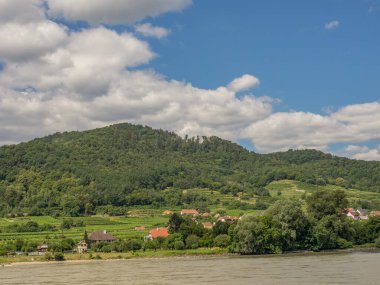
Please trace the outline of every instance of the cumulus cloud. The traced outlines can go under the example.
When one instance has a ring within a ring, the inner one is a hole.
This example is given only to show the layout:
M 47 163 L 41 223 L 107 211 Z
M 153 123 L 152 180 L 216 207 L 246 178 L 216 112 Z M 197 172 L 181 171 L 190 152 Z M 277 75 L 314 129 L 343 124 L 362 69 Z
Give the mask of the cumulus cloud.
M 378 159 L 379 148 L 370 149 L 356 146 L 367 141 L 380 139 L 380 102 L 350 105 L 324 115 L 302 112 L 273 112 L 272 107 L 277 101 L 269 97 L 262 97 L 241 93 L 259 85 L 259 79 L 249 74 L 244 74 L 224 86 L 209 90 L 198 88 L 190 83 L 167 79 L 151 70 L 136 70 L 131 67 L 139 67 L 150 62 L 155 56 L 148 42 L 138 38 L 132 32 L 118 32 L 106 26 L 91 26 L 76 32 L 48 18 L 42 0 L 0 0 L 0 119 L 0 144 L 13 143 L 59 131 L 89 129 L 126 121 L 175 131 L 181 135 L 215 135 L 235 141 L 241 138 L 249 138 L 258 151 L 267 152 L 297 148 L 312 148 L 327 150 L 331 144 L 342 143 L 351 145 L 344 151 L 356 159 Z M 179 11 L 192 1 L 169 0 L 147 1 L 103 1 L 98 0 L 84 1 L 63 1 L 47 0 L 49 5 L 49 14 L 62 17 L 66 20 L 83 20 L 95 25 L 101 23 L 129 23 L 170 11 Z M 164 37 L 168 31 L 147 23 L 135 26 L 136 32 L 146 36 Z
M 259 79 L 251 75 L 247 74 L 246 74 L 242 76 L 233 80 L 234 81 L 230 82 L 227 88 L 231 91 L 234 92 L 239 92 L 247 90 L 256 86 L 260 83 Z
M 192 0 L 117 0 L 83 0 L 79 1 L 75 0 L 47 0 L 49 7 L 49 15 L 53 17 L 60 17 L 72 21 L 85 21 L 91 24 L 130 24 L 147 17 L 154 17 L 167 12 L 179 11 L 192 4 Z
M 353 158 L 361 160 L 373 161 L 375 160 L 379 161 L 380 159 L 380 145 L 372 149 L 366 146 L 349 145 L 349 146 L 345 148 L 346 152 Z
M 275 113 L 264 119 L 254 123 L 244 130 L 241 135 L 252 140 L 252 142 L 259 151 L 265 152 L 286 150 L 290 148 L 298 149 L 303 148 L 313 148 L 327 151 L 328 145 L 335 143 L 365 142 L 371 140 L 380 139 L 380 102 L 373 102 L 371 103 L 351 105 L 343 108 L 326 116 L 311 113 L 299 112 L 290 112 Z
M 135 29 L 136 31 L 144 36 L 149 37 L 162 38 L 167 36 L 170 32 L 169 30 L 162 27 L 157 27 L 153 26 L 149 23 L 143 23 L 145 24 L 140 24 L 135 26 Z
M 338 28 L 340 24 L 339 21 L 335 20 L 332 21 L 325 24 L 325 28 L 326 30 L 330 30 L 337 29 Z

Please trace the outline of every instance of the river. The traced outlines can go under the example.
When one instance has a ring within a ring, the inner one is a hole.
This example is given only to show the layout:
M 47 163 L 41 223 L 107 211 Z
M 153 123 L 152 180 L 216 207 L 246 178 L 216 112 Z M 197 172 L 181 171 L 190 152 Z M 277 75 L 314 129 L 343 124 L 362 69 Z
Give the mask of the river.
M 201 284 L 256 284 L 260 285 L 273 284 L 287 285 L 292 284 L 330 284 L 380 285 L 380 253 L 340 253 L 338 254 L 322 254 L 300 255 L 291 254 L 276 256 L 241 256 L 183 257 L 141 259 L 76 262 L 25 264 L 19 264 L 10 266 L 0 267 L 0 285 L 15 284 L 80 284 L 84 285 L 117 284 L 190 284 L 194 285 Z

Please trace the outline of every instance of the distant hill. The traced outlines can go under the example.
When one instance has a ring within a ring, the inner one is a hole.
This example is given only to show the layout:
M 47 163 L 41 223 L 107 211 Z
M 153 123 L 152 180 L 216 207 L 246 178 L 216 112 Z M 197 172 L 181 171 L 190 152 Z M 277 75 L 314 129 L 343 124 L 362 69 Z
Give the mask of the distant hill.
M 59 133 L 16 145 L 0 147 L 0 214 L 5 214 L 15 210 L 36 213 L 41 212 L 51 214 L 53 210 L 73 215 L 91 213 L 96 207 L 108 205 L 117 206 L 181 204 L 181 198 L 178 191 L 168 193 L 165 189 L 209 188 L 225 193 L 235 194 L 239 192 L 259 194 L 266 185 L 273 181 L 287 179 L 319 185 L 329 184 L 375 192 L 380 192 L 380 162 L 367 162 L 338 157 L 315 150 L 291 150 L 284 152 L 264 155 L 250 152 L 236 144 L 216 137 L 182 138 L 174 133 L 125 123 L 83 132 L 71 132 Z

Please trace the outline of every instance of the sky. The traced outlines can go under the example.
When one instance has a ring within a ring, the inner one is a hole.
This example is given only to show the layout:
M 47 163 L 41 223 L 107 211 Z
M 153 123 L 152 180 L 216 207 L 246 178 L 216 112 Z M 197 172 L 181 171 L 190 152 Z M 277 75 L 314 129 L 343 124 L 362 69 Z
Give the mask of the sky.
M 182 136 L 216 136 L 236 142 L 255 152 L 266 153 L 291 149 L 316 149 L 356 159 L 380 160 L 380 0 L 323 0 L 315 1 L 293 0 L 283 1 L 265 0 L 154 0 L 0 0 L 0 145 L 19 143 L 56 132 L 85 130 L 122 122 L 141 124 L 176 132 Z

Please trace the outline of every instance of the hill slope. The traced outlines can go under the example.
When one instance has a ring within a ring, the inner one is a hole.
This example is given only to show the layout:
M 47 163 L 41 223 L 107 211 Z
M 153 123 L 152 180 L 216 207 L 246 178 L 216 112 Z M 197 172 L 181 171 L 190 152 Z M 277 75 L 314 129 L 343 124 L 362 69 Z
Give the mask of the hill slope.
M 95 206 L 112 205 L 116 206 L 178 204 L 182 201 L 181 192 L 164 192 L 169 187 L 176 189 L 185 189 L 199 187 L 214 189 L 222 192 L 235 194 L 241 192 L 260 194 L 263 187 L 272 181 L 284 179 L 290 179 L 318 185 L 331 184 L 378 192 L 380 188 L 380 162 L 365 162 L 336 157 L 313 150 L 292 151 L 263 155 L 250 152 L 238 145 L 216 137 L 190 138 L 182 138 L 170 132 L 128 124 L 120 124 L 83 132 L 59 133 L 25 143 L 0 147 L 0 208 L 3 215 L 14 209 L 30 212 L 46 209 L 55 209 L 70 214 L 79 214 L 92 212 Z

